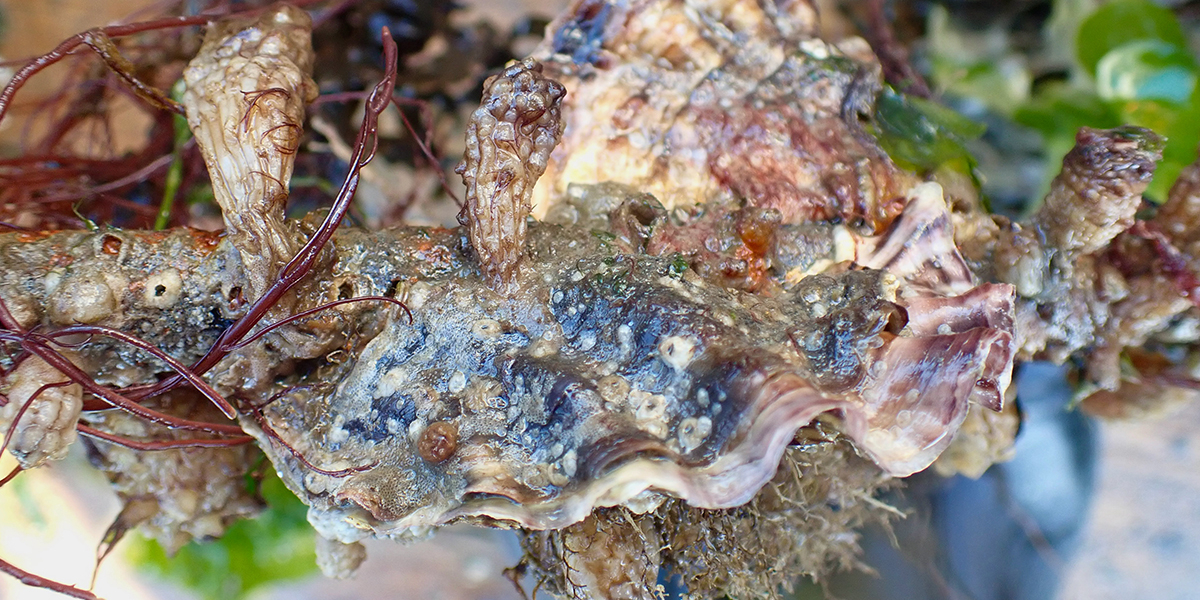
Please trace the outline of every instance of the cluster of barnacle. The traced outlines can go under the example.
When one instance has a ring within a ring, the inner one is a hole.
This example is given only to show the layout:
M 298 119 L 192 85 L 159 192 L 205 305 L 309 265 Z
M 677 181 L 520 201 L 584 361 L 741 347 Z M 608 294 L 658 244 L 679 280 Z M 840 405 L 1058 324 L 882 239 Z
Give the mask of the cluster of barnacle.
M 325 221 L 284 219 L 283 210 L 305 102 L 312 97 L 307 15 L 292 7 L 214 25 L 186 77 L 185 109 L 209 169 L 228 232 L 220 240 L 185 231 L 18 233 L 0 235 L 8 260 L 0 268 L 0 323 L 6 348 L 2 426 L 24 469 L 60 455 L 79 430 L 126 503 L 117 530 L 145 522 L 170 548 L 192 537 L 212 536 L 257 505 L 239 484 L 256 441 L 288 487 L 308 505 L 323 570 L 346 576 L 362 562 L 366 537 L 418 538 L 454 521 L 521 528 L 527 555 L 519 567 L 545 589 L 573 597 L 650 598 L 664 572 L 676 573 L 695 597 L 775 595 L 798 577 L 854 563 L 854 528 L 888 513 L 875 494 L 896 479 L 926 468 L 977 473 L 1005 454 L 1017 422 L 1007 390 L 1015 360 L 1088 354 L 1098 388 L 1121 385 L 1105 361 L 1185 317 L 1192 289 L 1190 218 L 1196 202 L 1185 181 L 1153 223 L 1133 222 L 1158 150 L 1156 137 L 1143 130 L 1084 131 L 1042 209 L 1025 222 L 1006 221 L 944 198 L 942 188 L 894 165 L 858 122 L 879 87 L 879 65 L 861 41 L 822 42 L 811 2 L 579 2 L 556 21 L 534 58 L 512 63 L 485 84 L 485 98 L 467 125 L 462 228 L 339 229 L 362 165 L 371 157 L 377 116 L 392 99 L 390 77 L 371 94 L 347 181 Z M 1197 337 L 1178 332 L 1171 343 L 1187 352 Z M 1164 366 L 1162 385 L 1191 377 Z
M 148 461 L 147 451 L 114 444 L 89 444 L 90 461 L 108 476 L 112 487 L 122 501 L 123 509 L 110 531 L 121 534 L 135 526 L 154 539 L 168 552 L 172 554 L 189 541 L 219 538 L 234 521 L 259 514 L 263 507 L 262 501 L 247 486 L 246 473 L 258 454 L 250 444 L 202 451 L 156 451 Z M 192 432 L 173 430 L 121 411 L 107 411 L 87 418 L 89 425 L 112 435 L 133 439 L 177 440 L 192 437 Z M 175 415 L 199 422 L 212 422 L 221 420 L 220 412 L 202 396 L 189 390 L 179 390 L 147 404 L 152 407 L 169 409 Z

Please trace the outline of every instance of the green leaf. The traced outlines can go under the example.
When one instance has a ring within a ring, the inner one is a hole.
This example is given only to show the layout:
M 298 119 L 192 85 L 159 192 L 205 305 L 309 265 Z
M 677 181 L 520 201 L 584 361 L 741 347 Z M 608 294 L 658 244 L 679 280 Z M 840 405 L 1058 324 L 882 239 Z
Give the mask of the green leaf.
M 886 86 L 876 103 L 876 111 L 870 128 L 884 149 L 894 161 L 906 168 L 922 171 L 928 171 L 948 163 L 961 163 L 968 171 L 974 167 L 974 161 L 964 143 L 982 135 L 987 127 L 971 120 L 948 108 L 924 99 L 903 95 Z
M 155 541 L 133 536 L 129 553 L 133 561 L 144 569 L 190 589 L 209 600 L 230 600 L 245 597 L 249 591 L 269 583 L 306 576 L 315 572 L 315 534 L 306 519 L 307 509 L 272 472 L 262 483 L 260 493 L 270 507 L 256 518 L 241 521 L 231 526 L 220 540 L 208 542 L 190 542 L 172 558 Z
M 1125 117 L 1128 122 L 1153 129 L 1167 138 L 1167 143 L 1163 153 L 1163 159 L 1158 166 L 1146 194 L 1152 201 L 1164 202 L 1168 191 L 1184 167 L 1197 160 L 1197 148 L 1200 144 L 1200 86 L 1198 86 L 1184 104 L 1150 101 L 1128 102 L 1123 105 Z
M 942 87 L 948 95 L 976 99 L 992 110 L 1003 115 L 1011 115 L 1015 109 L 1029 100 L 1031 77 L 1029 71 L 1020 61 L 1008 60 L 967 64 L 954 63 L 941 57 L 933 57 L 934 80 Z
M 164 192 L 155 221 L 154 229 L 161 231 L 168 226 L 175 200 L 182 182 L 183 166 L 182 148 L 193 137 L 185 116 L 176 114 L 173 122 L 174 132 L 174 144 L 173 157 L 164 184 Z M 181 78 L 172 88 L 172 99 L 181 103 L 186 88 L 185 81 Z
M 1107 53 L 1098 63 L 1096 71 L 1097 93 L 1106 100 L 1162 100 L 1179 103 L 1185 102 L 1191 96 L 1197 81 L 1196 60 L 1182 48 L 1157 40 L 1139 40 L 1124 44 Z
M 1091 74 L 1096 74 L 1098 63 L 1111 51 L 1130 42 L 1138 40 L 1156 40 L 1181 48 L 1187 48 L 1187 41 L 1181 25 L 1170 10 L 1159 6 L 1150 0 L 1120 0 L 1106 4 L 1098 9 L 1081 24 L 1076 39 L 1076 56 L 1082 66 Z
M 1067 135 L 1073 139 L 1076 131 L 1082 126 L 1105 128 L 1117 127 L 1123 123 L 1122 117 L 1117 109 L 1093 93 L 1070 87 L 1064 84 L 1044 85 L 1029 103 L 1014 112 L 1014 121 L 1039 131 L 1048 138 L 1059 135 Z

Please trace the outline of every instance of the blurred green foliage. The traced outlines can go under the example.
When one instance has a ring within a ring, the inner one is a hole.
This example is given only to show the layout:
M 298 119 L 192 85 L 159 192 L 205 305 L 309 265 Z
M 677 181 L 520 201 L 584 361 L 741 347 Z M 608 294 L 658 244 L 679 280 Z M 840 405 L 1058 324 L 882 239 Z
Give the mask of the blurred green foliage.
M 6 491 L 10 491 L 16 495 L 20 507 L 20 511 L 17 517 L 30 525 L 35 529 L 43 531 L 47 529 L 49 525 L 44 506 L 39 500 L 36 493 L 29 488 L 26 478 L 18 477 L 6 484 Z
M 918 97 L 903 95 L 886 86 L 876 102 L 874 118 L 869 125 L 871 132 L 891 158 L 902 167 L 921 172 L 930 171 L 946 164 L 970 174 L 974 168 L 974 160 L 965 143 L 982 135 L 986 127 L 944 106 Z
M 302 577 L 316 572 L 314 532 L 306 519 L 307 509 L 284 485 L 272 471 L 261 482 L 261 494 L 269 506 L 258 518 L 242 520 L 230 527 L 221 539 L 208 542 L 192 542 L 182 548 L 174 557 L 170 557 L 156 541 L 132 535 L 127 551 L 132 561 L 146 571 L 191 590 L 208 600 L 233 600 L 244 597 L 252 590 L 265 584 Z
M 1162 159 L 1146 196 L 1160 203 L 1183 167 L 1195 160 L 1200 138 L 1200 67 L 1188 44 L 1188 36 L 1173 12 L 1148 0 L 1118 0 L 1091 6 L 1081 0 L 1055 0 L 1055 15 L 1045 29 L 1042 49 L 1050 58 L 1019 56 L 1009 50 L 973 51 L 963 48 L 971 42 L 953 28 L 944 11 L 934 13 L 930 19 L 932 76 L 939 87 L 956 96 L 975 99 L 994 111 L 1042 134 L 1045 143 L 1046 181 L 1058 172 L 1061 159 L 1073 145 L 1076 132 L 1083 126 L 1110 128 L 1125 124 L 1147 127 L 1169 139 Z M 1035 85 L 1031 83 L 1040 76 L 1028 65 L 1052 63 L 1055 48 L 1067 50 L 1070 55 L 1065 77 L 1045 77 Z M 1056 38 L 1070 31 L 1069 44 Z
M 1147 40 L 1161 43 L 1167 46 L 1186 48 L 1187 44 L 1186 37 L 1181 26 L 1171 11 L 1148 0 L 1118 0 L 1100 6 L 1080 23 L 1075 39 L 1076 57 L 1080 64 L 1091 74 L 1096 74 L 1099 63 L 1111 52 L 1131 44 Z

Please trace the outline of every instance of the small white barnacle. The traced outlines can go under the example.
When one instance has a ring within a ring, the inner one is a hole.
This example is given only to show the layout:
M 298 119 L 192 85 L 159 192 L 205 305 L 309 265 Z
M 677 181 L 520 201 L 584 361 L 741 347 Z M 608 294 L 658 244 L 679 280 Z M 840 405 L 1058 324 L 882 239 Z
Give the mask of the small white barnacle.
M 179 271 L 173 268 L 169 268 L 152 274 L 144 280 L 143 301 L 151 307 L 162 309 L 169 308 L 177 302 L 181 294 L 183 281 Z
M 640 390 L 631 390 L 629 394 L 629 402 L 635 406 L 635 419 L 639 428 L 657 438 L 666 438 L 668 433 L 666 421 L 666 414 L 668 403 L 665 397 L 659 394 L 653 394 Z
M 694 338 L 679 336 L 664 336 L 658 345 L 658 351 L 661 359 L 672 367 L 677 372 L 686 368 L 694 358 L 697 343 Z
M 529 355 L 535 358 L 543 358 L 557 354 L 559 350 L 559 344 L 555 342 L 539 339 L 529 346 Z
M 587 330 L 580 334 L 578 345 L 579 350 L 586 351 L 592 350 L 596 345 L 598 340 L 595 331 Z
M 49 275 L 46 279 L 47 287 L 54 286 L 48 298 L 48 311 L 51 318 L 55 323 L 66 325 L 81 323 L 96 323 L 112 315 L 119 307 L 124 286 L 118 277 L 112 276 L 97 272 L 80 272 L 66 274 L 59 280 L 55 280 Z
M 452 394 L 457 394 L 463 391 L 467 385 L 467 376 L 461 371 L 455 371 L 448 380 L 448 389 Z
M 889 366 L 885 360 L 877 359 L 868 368 L 868 373 L 871 377 L 878 378 L 882 377 L 886 372 Z
M 410 376 L 408 367 L 398 366 L 390 369 L 379 377 L 376 387 L 373 393 L 373 398 L 380 398 L 392 396 L 402 389 Z
M 477 338 L 486 339 L 498 339 L 503 330 L 499 321 L 492 319 L 484 318 L 475 320 L 472 324 L 472 332 Z
M 327 438 L 331 443 L 336 444 L 345 443 L 349 438 L 350 432 L 344 427 L 346 419 L 343 415 L 337 415 L 334 419 L 332 425 L 327 434 Z
M 618 340 L 623 346 L 632 343 L 632 328 L 627 324 L 622 323 L 617 330 Z
M 567 477 L 574 477 L 576 473 L 578 462 L 576 449 L 570 449 L 561 457 L 561 464 L 563 472 Z
M 632 357 L 635 350 L 633 339 L 633 332 L 631 327 L 627 324 L 621 324 L 617 329 L 617 338 L 620 350 L 620 355 L 624 360 Z
M 597 390 L 605 402 L 615 408 L 625 404 L 630 392 L 630 385 L 626 379 L 618 375 L 610 375 L 601 378 L 597 383 Z
M 710 434 L 712 429 L 712 423 L 710 418 L 705 416 L 685 418 L 678 427 L 678 437 L 680 445 L 685 454 L 700 446 Z
M 824 317 L 827 313 L 827 307 L 823 303 L 817 302 L 811 305 L 811 310 L 812 316 L 815 318 L 820 318 Z

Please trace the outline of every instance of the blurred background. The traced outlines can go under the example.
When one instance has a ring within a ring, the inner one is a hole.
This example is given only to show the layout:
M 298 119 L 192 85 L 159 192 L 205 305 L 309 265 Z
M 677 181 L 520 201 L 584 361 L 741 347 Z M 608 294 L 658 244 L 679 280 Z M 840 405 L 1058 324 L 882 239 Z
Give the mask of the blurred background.
M 1200 586 L 1200 403 L 1195 398 L 1124 419 L 1098 419 L 1072 408 L 1073 389 L 1067 368 L 1027 363 L 1015 377 L 1023 418 L 1014 458 L 976 480 L 919 473 L 887 501 L 910 512 L 893 530 L 863 532 L 864 560 L 875 572 L 839 574 L 822 585 L 801 585 L 797 598 L 892 599 L 1194 599 Z M 820 1 L 826 37 L 879 36 L 879 15 L 889 24 L 892 42 L 920 77 L 909 81 L 967 119 L 963 122 L 926 111 L 888 131 L 893 157 L 919 171 L 950 169 L 978 184 L 993 210 L 1019 216 L 1040 198 L 1080 126 L 1146 125 L 1169 137 L 1169 144 L 1147 199 L 1160 200 L 1183 166 L 1195 160 L 1200 136 L 1200 2 L 1066 0 Z M 434 161 L 421 156 L 397 112 L 357 201 L 354 219 L 373 228 L 402 221 L 447 223 L 456 211 L 438 180 L 452 168 L 462 147 L 454 116 L 472 103 L 487 72 L 530 50 L 564 1 L 443 2 L 439 0 L 364 0 L 316 4 L 319 83 L 323 93 L 362 90 L 378 79 L 378 28 L 387 24 L 402 42 L 402 92 L 421 103 L 409 115 L 439 150 Z M 516 537 L 509 532 L 455 526 L 415 545 L 369 541 L 369 558 L 353 581 L 321 579 L 313 561 L 313 539 L 301 503 L 270 477 L 262 489 L 270 507 L 261 517 L 236 525 L 221 541 L 189 544 L 171 558 L 154 542 L 132 534 L 102 563 L 93 590 L 107 599 L 317 598 L 346 600 L 392 598 L 495 599 L 520 597 L 501 572 L 521 557 Z M 91 582 L 98 546 L 120 507 L 101 474 L 91 469 L 79 444 L 68 459 L 22 475 L 0 490 L 0 556 L 32 572 L 84 588 Z M 0 4 L 0 59 L 17 60 L 46 52 L 67 36 L 98 25 L 147 18 L 181 5 L 194 12 L 208 3 L 134 0 L 2 0 Z M 22 226 L 78 226 L 82 217 L 132 227 L 149 227 L 158 217 L 165 184 L 161 177 L 100 193 L 82 194 Z M 0 153 L 10 157 L 52 131 L 54 120 L 45 118 L 68 83 L 99 63 L 90 57 L 49 69 L 26 86 L 0 129 Z M 346 169 L 336 144 L 351 135 L 361 115 L 352 104 L 330 104 L 312 109 L 320 121 L 311 143 L 329 152 L 298 167 L 294 209 L 303 212 L 325 200 Z M 125 97 L 107 109 L 117 124 L 75 135 L 72 144 L 100 144 L 110 163 L 151 152 L 146 140 L 171 129 Z M 182 173 L 181 207 L 167 213 L 167 224 L 215 228 L 221 221 L 195 181 L 202 168 L 174 138 L 176 160 Z M 61 598 L 0 575 L 0 600 Z M 146 75 L 167 90 L 179 72 L 165 68 Z M 139 65 L 156 57 L 153 46 L 125 48 Z M 96 186 L 94 173 L 79 174 L 77 186 Z M 172 152 L 169 132 L 152 152 Z M 8 456 L 0 458 L 0 474 L 13 468 Z

